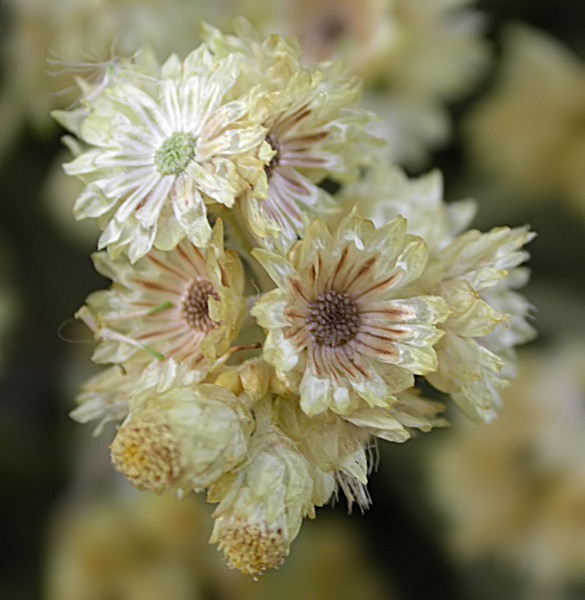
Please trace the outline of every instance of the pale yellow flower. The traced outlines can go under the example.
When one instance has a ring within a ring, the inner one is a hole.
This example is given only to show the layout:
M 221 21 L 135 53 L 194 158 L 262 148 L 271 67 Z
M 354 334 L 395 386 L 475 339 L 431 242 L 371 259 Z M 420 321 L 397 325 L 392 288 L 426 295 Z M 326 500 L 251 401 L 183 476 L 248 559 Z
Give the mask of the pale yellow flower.
M 416 294 L 416 281 L 426 267 L 427 251 L 423 241 L 406 233 L 406 220 L 398 218 L 378 229 L 369 221 L 350 214 L 333 234 L 318 220 L 307 230 L 305 238 L 295 245 L 287 258 L 260 249 L 254 253 L 279 287 L 260 298 L 251 312 L 268 334 L 263 349 L 265 359 L 275 367 L 280 376 L 298 386 L 303 410 L 310 416 L 331 409 L 341 414 L 347 414 L 358 408 L 362 399 L 368 406 L 389 407 L 394 400 L 394 394 L 413 385 L 414 375 L 427 373 L 437 368 L 437 358 L 433 347 L 443 334 L 434 326 L 446 318 L 449 311 L 444 300 L 437 296 Z
M 474 229 L 461 234 L 437 254 L 436 262 L 429 267 L 435 271 L 428 274 L 428 280 L 437 282 L 433 290 L 446 300 L 451 311 L 449 318 L 440 326 L 446 333 L 436 347 L 439 369 L 426 375 L 427 380 L 439 390 L 448 393 L 469 416 L 487 421 L 493 420 L 500 405 L 500 390 L 509 384 L 513 369 L 507 368 L 506 359 L 513 359 L 513 347 L 534 338 L 535 332 L 526 321 L 531 308 L 528 302 L 512 289 L 525 283 L 526 276 L 515 268 L 529 256 L 522 247 L 536 235 L 524 227 L 515 228 L 500 227 L 483 234 Z
M 469 231 L 462 233 L 474 215 L 476 207 L 472 199 L 446 204 L 443 198 L 443 184 L 440 172 L 436 171 L 411 180 L 399 168 L 379 166 L 368 171 L 362 179 L 345 187 L 338 196 L 341 206 L 346 209 L 353 206 L 359 214 L 371 219 L 379 226 L 400 214 L 406 218 L 408 232 L 420 236 L 430 250 L 428 263 L 418 282 L 419 289 L 442 297 L 448 302 L 451 313 L 448 319 L 437 327 L 446 333 L 436 346 L 439 362 L 437 370 L 426 375 L 426 379 L 441 391 L 449 393 L 472 416 L 491 421 L 499 404 L 499 391 L 514 377 L 515 367 L 514 347 L 532 339 L 536 333 L 528 321 L 532 307 L 516 289 L 526 285 L 529 271 L 516 267 L 529 256 L 521 248 L 535 236 L 524 228 L 496 228 L 489 232 Z
M 370 506 L 371 500 L 367 488 L 369 474 L 373 466 L 376 439 L 398 443 L 406 442 L 411 436 L 410 428 L 426 432 L 433 428 L 445 426 L 446 422 L 438 416 L 444 408 L 440 403 L 425 400 L 413 390 L 397 394 L 397 398 L 391 408 L 365 408 L 359 409 L 346 416 L 341 416 L 329 411 L 309 417 L 300 409 L 298 397 L 293 395 L 275 399 L 275 410 L 279 426 L 296 444 L 308 461 L 312 472 L 313 484 L 313 504 L 320 506 L 337 497 L 338 489 L 342 490 L 350 507 L 355 502 L 363 510 Z
M 236 23 L 238 37 L 226 35 L 210 27 L 206 28 L 205 38 L 218 56 L 236 54 L 246 61 L 235 89 L 259 85 L 263 91 L 265 105 L 254 115 L 267 129 L 263 158 L 266 162 L 262 178 L 243 201 L 243 211 L 251 229 L 265 244 L 278 235 L 287 247 L 301 234 L 310 215 L 326 210 L 332 202 L 317 184 L 327 176 L 340 180 L 348 180 L 357 173 L 356 166 L 373 161 L 372 148 L 367 148 L 374 139 L 364 131 L 372 116 L 356 105 L 360 92 L 360 84 L 357 78 L 350 76 L 340 64 L 322 63 L 308 69 L 302 62 L 300 50 L 293 41 L 276 36 L 262 38 L 243 20 Z
M 476 203 L 470 199 L 447 203 L 444 199 L 444 187 L 442 173 L 437 169 L 416 178 L 410 178 L 399 168 L 387 165 L 377 165 L 367 171 L 361 179 L 344 186 L 335 197 L 345 212 L 354 207 L 360 216 L 372 220 L 376 226 L 380 227 L 397 216 L 402 216 L 407 220 L 408 232 L 424 239 L 431 256 L 451 242 L 455 236 L 467 227 L 475 215 L 477 208 Z M 343 218 L 336 215 L 330 218 L 330 222 L 338 222 Z
M 203 371 L 217 357 L 226 352 L 239 330 L 244 310 L 242 265 L 235 251 L 223 250 L 223 228 L 219 219 L 214 228 L 213 240 L 205 250 L 200 250 L 185 240 L 169 252 L 153 250 L 133 265 L 123 256 L 113 259 L 105 252 L 94 254 L 94 263 L 99 272 L 113 280 L 110 290 L 96 292 L 89 296 L 87 304 L 75 315 L 87 324 L 100 342 L 93 356 L 93 361 L 101 363 L 147 362 L 156 359 L 173 359 Z
M 221 59 L 213 57 L 205 46 L 199 46 L 182 63 L 174 54 L 165 62 L 156 78 L 115 81 L 89 103 L 89 110 L 81 109 L 78 123 L 76 113 L 54 112 L 55 117 L 89 146 L 64 167 L 67 174 L 80 176 L 87 185 L 76 201 L 74 211 L 77 218 L 99 218 L 103 231 L 97 244 L 101 248 L 107 247 L 114 255 L 125 251 L 133 262 L 147 253 L 152 246 L 169 251 L 185 236 L 201 248 L 209 242 L 211 231 L 207 218 L 206 202 L 215 202 L 230 207 L 248 184 L 238 171 L 240 159 L 248 165 L 245 155 L 255 150 L 265 137 L 265 128 L 246 120 L 254 98 L 249 94 L 225 103 L 224 97 L 238 76 L 238 61 L 234 54 Z
M 295 443 L 270 422 L 272 410 L 270 398 L 255 406 L 256 430 L 250 440 L 247 460 L 242 466 L 215 483 L 209 490 L 208 501 L 220 503 L 214 512 L 215 523 L 210 542 L 219 544 L 229 566 L 256 577 L 267 569 L 279 567 L 288 554 L 291 543 L 298 534 L 305 514 L 314 516 L 314 506 L 312 501 L 313 485 L 309 464 L 297 448 Z
M 160 493 L 171 489 L 187 491 L 204 489 L 235 467 L 247 457 L 248 439 L 254 426 L 252 416 L 244 404 L 232 393 L 220 386 L 209 384 L 201 384 L 191 386 L 175 387 L 167 392 L 136 394 L 130 398 L 131 412 L 119 428 L 110 448 L 113 464 L 131 483 L 140 489 L 146 489 Z

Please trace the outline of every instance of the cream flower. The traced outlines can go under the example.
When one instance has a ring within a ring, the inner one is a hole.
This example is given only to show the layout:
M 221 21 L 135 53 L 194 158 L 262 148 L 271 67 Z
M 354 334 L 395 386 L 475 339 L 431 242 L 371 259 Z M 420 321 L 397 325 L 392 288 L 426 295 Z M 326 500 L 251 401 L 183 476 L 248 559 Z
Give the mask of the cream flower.
M 188 386 L 198 382 L 201 378 L 201 373 L 190 368 L 189 364 L 179 363 L 172 359 L 162 361 L 156 360 L 146 364 L 138 362 L 133 364 L 114 365 L 87 379 L 82 386 L 76 400 L 78 406 L 70 412 L 70 417 L 81 424 L 99 420 L 93 435 L 101 434 L 105 424 L 111 421 L 122 421 L 131 412 L 131 396 L 142 393 L 160 394 L 180 386 Z
M 77 218 L 99 218 L 104 229 L 98 243 L 100 248 L 106 247 L 115 254 L 125 251 L 133 262 L 148 252 L 153 245 L 164 250 L 172 249 L 185 235 L 197 246 L 206 246 L 210 237 L 210 227 L 207 220 L 205 203 L 213 201 L 230 207 L 247 184 L 238 172 L 238 159 L 258 146 L 266 136 L 264 128 L 245 120 L 253 99 L 249 95 L 225 103 L 224 97 L 237 78 L 239 61 L 233 56 L 216 60 L 203 45 L 181 62 L 173 54 L 162 67 L 159 80 L 114 82 L 97 99 L 79 126 L 79 136 L 90 147 L 65 166 L 66 173 L 81 177 L 87 185 L 77 200 L 74 210 Z M 66 126 L 71 123 L 58 111 L 54 116 Z
M 500 390 L 509 383 L 510 370 L 506 365 L 515 344 L 525 342 L 534 337 L 535 332 L 526 322 L 531 306 L 512 289 L 524 283 L 526 278 L 515 268 L 529 256 L 521 247 L 536 235 L 524 227 L 515 228 L 500 227 L 483 234 L 473 229 L 459 236 L 437 255 L 436 263 L 428 268 L 435 270 L 434 278 L 438 281 L 435 291 L 447 300 L 452 313 L 441 326 L 446 332 L 436 347 L 439 363 L 437 371 L 426 375 L 427 380 L 439 390 L 449 393 L 464 411 L 471 417 L 491 422 L 500 406 Z
M 171 358 L 200 369 L 228 350 L 230 344 L 239 331 L 244 309 L 242 267 L 236 252 L 223 250 L 223 227 L 219 219 L 215 224 L 212 243 L 204 250 L 200 250 L 185 240 L 169 252 L 153 250 L 132 266 L 124 256 L 114 260 L 105 252 L 94 254 L 94 262 L 99 272 L 113 280 L 112 289 L 93 293 L 76 315 L 87 324 L 100 342 L 92 359 L 100 363 L 108 362 L 123 363 L 129 360 L 141 362 Z
M 136 487 L 161 493 L 171 489 L 188 491 L 206 488 L 246 458 L 248 438 L 253 428 L 253 419 L 245 405 L 233 394 L 222 387 L 210 384 L 202 384 L 185 387 L 177 387 L 161 394 L 148 393 L 131 397 L 132 409 L 129 416 L 119 428 L 110 448 L 112 460 L 116 468 Z
M 338 487 L 342 490 L 350 507 L 355 501 L 363 511 L 371 502 L 367 487 L 368 475 L 373 466 L 372 454 L 376 439 L 399 443 L 407 441 L 411 436 L 410 428 L 427 432 L 435 427 L 445 426 L 446 422 L 437 415 L 445 408 L 439 403 L 430 401 L 418 396 L 415 390 L 399 393 L 391 408 L 361 408 L 346 416 L 340 416 L 330 411 L 308 417 L 299 406 L 298 397 L 293 395 L 275 398 L 275 410 L 279 427 L 296 443 L 299 449 L 307 459 L 313 473 L 313 503 L 319 507 L 338 495 Z
M 214 512 L 215 523 L 210 542 L 219 544 L 229 566 L 254 576 L 260 575 L 264 570 L 279 567 L 288 554 L 291 543 L 298 535 L 304 516 L 309 515 L 314 516 L 312 497 L 313 484 L 309 465 L 292 440 L 270 423 L 271 404 L 269 399 L 256 407 L 257 430 L 250 440 L 248 460 L 237 469 L 214 484 L 209 490 L 208 501 L 220 503 Z
M 289 40 L 274 35 L 262 40 L 244 20 L 236 23 L 239 37 L 228 36 L 210 27 L 206 28 L 206 39 L 217 54 L 235 53 L 247 61 L 237 86 L 261 85 L 265 95 L 265 106 L 256 115 L 267 129 L 266 140 L 268 153 L 265 158 L 264 177 L 243 201 L 244 214 L 253 232 L 265 243 L 279 234 L 285 246 L 289 246 L 304 229 L 309 214 L 326 210 L 332 202 L 317 184 L 328 175 L 339 180 L 348 180 L 356 173 L 356 166 L 373 161 L 371 144 L 374 138 L 365 132 L 365 126 L 371 119 L 370 114 L 356 107 L 360 92 L 360 84 L 357 78 L 350 76 L 340 64 L 323 63 L 309 69 L 301 63 L 300 49 Z
M 424 239 L 431 256 L 454 240 L 456 235 L 467 227 L 476 214 L 476 203 L 470 199 L 447 203 L 444 200 L 444 192 L 443 177 L 440 171 L 434 170 L 417 178 L 410 178 L 399 168 L 386 165 L 378 165 L 368 170 L 361 179 L 344 186 L 335 198 L 346 212 L 354 206 L 360 216 L 372 220 L 376 226 L 380 227 L 397 216 L 402 216 L 407 220 L 408 232 Z M 329 222 L 335 222 L 333 216 Z
M 400 217 L 377 230 L 370 221 L 350 215 L 332 235 L 321 222 L 315 222 L 286 258 L 259 249 L 253 253 L 277 284 L 278 288 L 264 295 L 252 309 L 252 313 L 268 333 L 264 346 L 264 358 L 275 366 L 281 377 L 299 385 L 302 409 L 311 416 L 329 408 L 344 415 L 358 408 L 361 398 L 370 406 L 389 407 L 394 400 L 394 393 L 413 385 L 413 375 L 427 373 L 437 368 L 437 359 L 433 347 L 442 334 L 434 325 L 446 318 L 449 312 L 444 300 L 436 296 L 416 295 L 416 281 L 425 268 L 427 253 L 424 243 L 420 238 L 406 234 L 406 221 Z
M 524 228 L 496 228 L 484 235 L 478 231 L 459 232 L 467 227 L 475 212 L 475 204 L 471 199 L 447 204 L 443 199 L 442 176 L 437 170 L 416 179 L 409 179 L 400 169 L 381 166 L 370 170 L 360 181 L 347 185 L 338 196 L 342 207 L 355 206 L 358 213 L 373 220 L 377 226 L 400 214 L 407 219 L 408 231 L 423 238 L 429 250 L 429 261 L 417 285 L 426 292 L 442 296 L 448 303 L 452 314 L 438 327 L 446 333 L 436 346 L 439 362 L 438 370 L 426 375 L 427 380 L 441 391 L 450 393 L 469 415 L 486 420 L 492 419 L 499 404 L 499 391 L 514 377 L 515 365 L 514 346 L 530 341 L 536 335 L 528 321 L 532 306 L 516 290 L 528 281 L 528 271 L 516 267 L 529 256 L 520 248 L 535 236 Z

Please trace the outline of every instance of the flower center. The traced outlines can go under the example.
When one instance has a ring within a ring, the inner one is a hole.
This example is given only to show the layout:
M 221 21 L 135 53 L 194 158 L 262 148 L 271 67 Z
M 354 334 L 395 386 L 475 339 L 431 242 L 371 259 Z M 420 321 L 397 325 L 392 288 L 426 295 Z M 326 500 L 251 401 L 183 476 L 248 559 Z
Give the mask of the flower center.
M 193 282 L 190 286 L 184 298 L 181 310 L 182 317 L 186 324 L 193 330 L 207 332 L 216 327 L 218 323 L 209 317 L 208 304 L 209 296 L 218 301 L 220 299 L 211 282 L 207 280 L 201 279 Z
M 182 470 L 180 452 L 170 428 L 165 424 L 157 424 L 144 421 L 139 421 L 119 427 L 116 437 L 110 447 L 111 458 L 114 465 L 135 487 L 160 493 L 172 487 L 179 478 Z
M 219 547 L 223 552 L 230 567 L 239 569 L 243 573 L 251 575 L 255 578 L 268 569 L 278 568 L 282 563 L 287 553 L 286 539 L 281 528 L 272 528 L 268 526 L 260 526 L 243 522 L 234 519 L 229 522 L 220 535 Z
M 332 44 L 338 41 L 344 34 L 347 28 L 345 23 L 339 16 L 330 15 L 320 23 L 318 30 L 322 38 L 326 44 Z
M 168 138 L 162 144 L 155 154 L 154 161 L 158 171 L 162 175 L 175 175 L 184 171 L 187 165 L 192 159 L 194 155 L 194 139 L 189 135 L 182 132 L 175 132 Z
M 269 135 L 266 135 L 266 140 L 271 147 L 275 152 L 274 156 L 271 159 L 269 164 L 264 167 L 267 178 L 269 179 L 273 172 L 278 166 L 280 161 L 280 143 L 276 139 Z
M 319 296 L 315 301 L 309 303 L 309 314 L 307 319 L 310 335 L 315 343 L 322 346 L 333 347 L 343 346 L 355 337 L 359 329 L 361 322 L 359 311 L 357 306 L 349 295 L 331 290 Z

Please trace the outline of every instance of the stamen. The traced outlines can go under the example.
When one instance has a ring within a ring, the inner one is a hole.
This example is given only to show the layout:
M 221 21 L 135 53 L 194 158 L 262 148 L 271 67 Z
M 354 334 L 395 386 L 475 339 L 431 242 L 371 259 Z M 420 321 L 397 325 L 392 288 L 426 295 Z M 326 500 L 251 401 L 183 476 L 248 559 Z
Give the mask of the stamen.
M 110 447 L 112 461 L 116 469 L 120 472 L 135 486 L 140 489 L 145 489 L 160 493 L 170 488 L 178 479 L 181 473 L 181 457 L 179 449 L 169 427 L 164 424 L 158 424 L 142 421 L 135 423 L 130 423 L 119 428 L 117 435 Z
M 154 161 L 157 169 L 161 175 L 175 175 L 183 172 L 188 164 L 194 156 L 194 139 L 189 135 L 182 132 L 175 132 L 168 138 L 163 143 L 159 149 L 155 152 Z
M 266 140 L 271 147 L 275 152 L 274 156 L 271 159 L 269 164 L 264 167 L 267 178 L 269 179 L 274 171 L 278 166 L 280 162 L 280 144 L 277 139 L 270 135 L 266 135 Z
M 307 320 L 310 335 L 316 344 L 329 347 L 336 347 L 343 346 L 354 338 L 358 332 L 361 323 L 361 319 L 358 307 L 349 295 L 331 289 L 309 304 L 309 313 Z
M 218 323 L 209 317 L 208 302 L 209 297 L 219 301 L 219 297 L 211 282 L 207 280 L 201 279 L 193 282 L 185 295 L 181 309 L 181 313 L 184 321 L 190 328 L 197 331 L 208 332 L 216 327 Z

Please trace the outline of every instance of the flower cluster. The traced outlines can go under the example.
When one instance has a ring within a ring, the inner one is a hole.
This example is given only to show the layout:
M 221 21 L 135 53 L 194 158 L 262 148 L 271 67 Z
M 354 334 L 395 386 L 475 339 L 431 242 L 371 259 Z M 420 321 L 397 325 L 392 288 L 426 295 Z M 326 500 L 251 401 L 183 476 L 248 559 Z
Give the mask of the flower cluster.
M 99 272 L 112 280 L 110 289 L 93 293 L 77 314 L 98 340 L 93 361 L 110 366 L 85 384 L 72 417 L 80 421 L 121 422 L 110 448 L 113 466 L 140 490 L 186 492 L 207 490 L 209 502 L 217 503 L 213 536 L 230 565 L 255 576 L 282 563 L 305 518 L 340 492 L 364 509 L 371 502 L 366 488 L 376 439 L 404 443 L 413 433 L 444 425 L 441 402 L 425 397 L 417 383 L 423 379 L 438 391 L 449 395 L 473 417 L 491 421 L 499 405 L 499 392 L 513 372 L 513 347 L 531 337 L 528 303 L 513 290 L 526 278 L 519 265 L 527 256 L 522 248 L 533 236 L 525 227 L 465 231 L 474 210 L 470 202 L 446 205 L 438 172 L 413 181 L 381 160 L 380 143 L 369 134 L 373 116 L 359 106 L 359 82 L 336 63 L 304 64 L 297 42 L 274 35 L 263 39 L 242 20 L 235 36 L 204 26 L 204 43 L 182 60 L 173 55 L 161 66 L 146 49 L 135 59 L 120 62 L 105 81 L 80 81 L 81 97 L 75 108 L 54 115 L 75 136 L 67 139 L 76 156 L 64 169 L 85 184 L 74 209 L 78 218 L 96 218 L 102 232 L 94 262 Z

